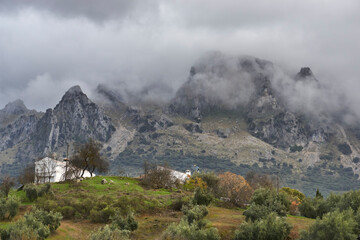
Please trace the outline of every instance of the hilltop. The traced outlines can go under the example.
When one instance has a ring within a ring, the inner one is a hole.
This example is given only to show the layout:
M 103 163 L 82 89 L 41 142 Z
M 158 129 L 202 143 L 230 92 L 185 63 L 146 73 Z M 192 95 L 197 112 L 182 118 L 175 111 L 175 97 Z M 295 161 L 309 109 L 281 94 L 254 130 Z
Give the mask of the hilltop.
M 108 220 L 101 218 L 108 214 L 112 214 L 116 211 L 130 209 L 135 213 L 135 217 L 140 227 L 131 234 L 131 239 L 159 239 L 167 227 L 172 223 L 178 223 L 181 219 L 183 215 L 180 210 L 176 208 L 174 204 L 180 199 L 185 199 L 193 197 L 193 191 L 172 188 L 168 189 L 154 189 L 144 188 L 140 183 L 138 179 L 123 177 L 99 177 L 88 178 L 79 183 L 73 182 L 52 183 L 51 186 L 52 195 L 39 198 L 33 202 L 28 199 L 23 191 L 18 192 L 14 191 L 10 195 L 20 197 L 22 203 L 19 214 L 11 221 L 0 221 L 0 228 L 7 229 L 32 208 L 38 206 L 46 210 L 52 210 L 59 211 L 63 214 L 63 219 L 59 228 L 47 239 L 89 239 L 90 234 L 104 226 Z M 222 239 L 232 239 L 235 231 L 245 220 L 244 209 L 235 207 L 231 208 L 222 207 L 221 204 L 215 202 L 207 208 L 209 213 L 205 220 L 210 221 L 210 226 L 217 228 Z M 307 218 L 293 216 L 289 216 L 287 221 L 293 225 L 296 232 L 305 229 L 315 221 Z M 110 184 L 100 184 L 103 178 L 112 183 Z M 96 213 L 95 213 L 97 208 L 104 210 Z M 99 215 L 102 211 L 104 215 Z

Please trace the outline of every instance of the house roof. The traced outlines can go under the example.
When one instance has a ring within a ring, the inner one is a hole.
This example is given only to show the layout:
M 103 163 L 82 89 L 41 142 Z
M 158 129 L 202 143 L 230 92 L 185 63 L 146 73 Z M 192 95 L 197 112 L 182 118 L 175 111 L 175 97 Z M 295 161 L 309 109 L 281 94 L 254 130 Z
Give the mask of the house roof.
M 51 161 L 56 162 L 57 165 L 65 166 L 66 164 L 66 162 L 57 160 L 47 157 L 44 158 L 39 160 L 35 162 L 36 164 L 36 162 L 47 161 Z

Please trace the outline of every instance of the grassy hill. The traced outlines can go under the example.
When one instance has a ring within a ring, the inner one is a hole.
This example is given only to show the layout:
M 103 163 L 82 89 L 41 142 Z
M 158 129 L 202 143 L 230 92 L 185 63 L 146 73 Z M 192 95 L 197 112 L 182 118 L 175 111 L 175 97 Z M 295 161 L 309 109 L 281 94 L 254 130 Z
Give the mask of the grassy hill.
M 59 228 L 47 239 L 88 239 L 91 233 L 105 225 L 104 221 L 100 223 L 98 218 L 101 211 L 96 212 L 94 209 L 108 209 L 115 208 L 122 212 L 127 210 L 120 206 L 120 203 L 131 209 L 135 213 L 135 217 L 139 224 L 139 228 L 132 233 L 131 239 L 159 239 L 166 228 L 173 222 L 179 222 L 183 215 L 181 211 L 174 210 L 173 203 L 181 197 L 188 198 L 193 195 L 193 191 L 188 191 L 176 189 L 147 189 L 142 186 L 138 179 L 121 177 L 105 177 L 97 176 L 78 183 L 74 182 L 56 183 L 51 184 L 53 195 L 40 197 L 35 202 L 30 202 L 23 191 L 12 191 L 10 195 L 15 195 L 21 199 L 21 209 L 18 215 L 11 221 L 4 221 L 0 222 L 0 228 L 8 228 L 17 220 L 32 208 L 37 206 L 45 209 L 61 211 L 64 217 Z M 210 222 L 210 226 L 216 227 L 218 230 L 222 239 L 232 239 L 235 231 L 244 220 L 243 213 L 244 209 L 234 208 L 225 208 L 218 204 L 212 204 L 208 209 L 209 213 L 206 219 Z M 297 232 L 308 227 L 315 220 L 302 217 L 290 216 L 286 219 L 294 226 L 293 230 Z M 100 184 L 103 178 L 107 180 L 108 184 Z M 65 211 L 64 206 L 65 205 L 70 208 Z

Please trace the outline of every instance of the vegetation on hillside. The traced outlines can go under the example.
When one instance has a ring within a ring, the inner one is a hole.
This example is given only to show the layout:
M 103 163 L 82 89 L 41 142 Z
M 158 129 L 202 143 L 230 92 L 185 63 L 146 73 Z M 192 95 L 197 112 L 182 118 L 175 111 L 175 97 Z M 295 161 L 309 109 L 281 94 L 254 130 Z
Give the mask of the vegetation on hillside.
M 299 191 L 288 187 L 277 190 L 274 181 L 268 176 L 256 173 L 250 173 L 245 177 L 229 172 L 218 174 L 211 172 L 202 172 L 194 174 L 184 184 L 171 177 L 165 167 L 159 168 L 150 167 L 146 177 L 139 179 L 124 177 L 95 177 L 79 181 L 70 180 L 59 183 L 37 185 L 29 184 L 19 191 L 11 190 L 7 198 L 4 193 L 0 201 L 0 223 L 1 239 L 63 239 L 156 239 L 262 239 L 351 239 L 360 233 L 360 191 L 351 191 L 340 195 L 332 194 L 325 199 L 319 190 L 314 198 L 307 197 Z M 84 231 L 82 236 L 72 237 L 74 233 L 69 232 L 69 226 L 82 226 L 75 232 Z M 159 180 L 156 176 L 148 176 L 158 171 L 161 179 L 166 180 L 166 184 L 160 185 Z M 91 230 L 85 226 L 92 226 Z

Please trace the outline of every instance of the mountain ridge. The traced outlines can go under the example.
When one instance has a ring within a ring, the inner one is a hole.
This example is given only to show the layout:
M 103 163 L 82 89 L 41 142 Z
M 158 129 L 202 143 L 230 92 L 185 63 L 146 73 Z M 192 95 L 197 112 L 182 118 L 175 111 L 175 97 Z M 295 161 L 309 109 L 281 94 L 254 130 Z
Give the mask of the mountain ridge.
M 167 106 L 138 102 L 134 105 L 127 103 L 115 89 L 102 85 L 96 89 L 100 97 L 96 102 L 91 101 L 82 91 L 79 85 L 70 88 L 55 107 L 44 112 L 31 115 L 23 114 L 6 126 L 0 128 L 1 137 L 0 145 L 1 173 L 17 175 L 26 164 L 39 157 L 56 152 L 60 156 L 67 156 L 66 145 L 70 144 L 70 155 L 76 143 L 80 143 L 91 137 L 103 144 L 102 154 L 111 162 L 111 174 L 124 170 L 134 175 L 139 174 L 144 160 L 155 162 L 167 161 L 174 169 L 185 170 L 195 163 L 203 169 L 218 171 L 232 171 L 243 175 L 250 171 L 257 171 L 280 175 L 287 184 L 309 193 L 313 191 L 315 181 L 325 194 L 331 191 L 341 191 L 360 186 L 359 175 L 360 137 L 359 130 L 333 118 L 321 109 L 314 113 L 297 111 L 283 89 L 292 83 L 290 89 L 307 84 L 321 88 L 321 82 L 316 79 L 310 68 L 301 68 L 299 73 L 290 78 L 279 71 L 275 65 L 268 61 L 250 57 L 233 57 L 217 53 L 199 61 L 190 68 L 189 77 Z M 352 153 L 344 152 L 344 148 L 349 148 Z M 338 182 L 331 187 L 330 181 Z

